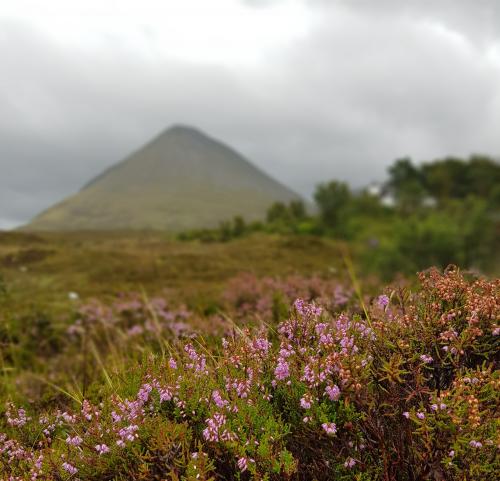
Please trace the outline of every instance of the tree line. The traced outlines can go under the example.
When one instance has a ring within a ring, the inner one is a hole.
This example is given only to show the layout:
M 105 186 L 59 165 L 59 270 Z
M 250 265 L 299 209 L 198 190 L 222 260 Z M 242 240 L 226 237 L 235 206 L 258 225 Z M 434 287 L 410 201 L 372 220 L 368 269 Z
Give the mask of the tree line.
M 500 164 L 492 158 L 475 155 L 465 159 L 450 157 L 416 165 L 410 158 L 398 159 L 388 168 L 388 179 L 376 189 L 367 188 L 354 192 L 347 183 L 334 180 L 318 185 L 313 195 L 314 203 L 308 204 L 298 199 L 289 203 L 276 202 L 268 209 L 265 221 L 248 223 L 240 216 L 223 223 L 216 229 L 204 229 L 181 233 L 180 238 L 184 240 L 197 239 L 207 242 L 226 241 L 256 232 L 324 236 L 347 242 L 356 250 L 364 268 L 371 269 L 388 279 L 397 272 L 410 273 L 435 265 L 443 267 L 451 263 L 496 272 L 500 266 L 498 253 L 500 245 Z

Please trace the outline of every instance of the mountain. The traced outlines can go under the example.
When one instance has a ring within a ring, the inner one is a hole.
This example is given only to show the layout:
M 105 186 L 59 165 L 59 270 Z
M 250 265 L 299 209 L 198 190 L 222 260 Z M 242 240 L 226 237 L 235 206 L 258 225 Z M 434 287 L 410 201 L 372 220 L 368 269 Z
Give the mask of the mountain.
M 193 128 L 184 126 L 174 126 L 164 132 L 126 159 L 105 171 L 87 184 L 81 191 L 38 215 L 23 229 L 32 231 L 53 230 L 87 230 L 152 229 L 178 231 L 195 228 L 216 226 L 222 221 L 241 214 L 248 221 L 264 218 L 267 208 L 275 201 L 287 202 L 300 198 L 297 194 L 268 176 L 231 148 Z

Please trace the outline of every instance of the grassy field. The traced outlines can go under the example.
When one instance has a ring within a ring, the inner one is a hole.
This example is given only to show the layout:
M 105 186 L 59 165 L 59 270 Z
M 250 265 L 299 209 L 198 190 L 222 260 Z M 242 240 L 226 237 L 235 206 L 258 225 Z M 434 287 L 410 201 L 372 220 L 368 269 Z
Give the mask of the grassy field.
M 194 300 L 202 296 L 218 295 L 227 281 L 241 272 L 249 272 L 259 276 L 315 275 L 346 278 L 345 265 L 342 258 L 343 244 L 323 238 L 289 236 L 255 235 L 225 243 L 179 242 L 160 233 L 97 233 L 36 234 L 12 233 L 0 234 L 0 270 L 11 295 L 12 301 L 46 302 L 68 305 L 68 292 L 77 292 L 81 298 L 114 296 L 118 293 L 143 289 L 150 294 L 166 289 L 172 290 L 184 300 Z

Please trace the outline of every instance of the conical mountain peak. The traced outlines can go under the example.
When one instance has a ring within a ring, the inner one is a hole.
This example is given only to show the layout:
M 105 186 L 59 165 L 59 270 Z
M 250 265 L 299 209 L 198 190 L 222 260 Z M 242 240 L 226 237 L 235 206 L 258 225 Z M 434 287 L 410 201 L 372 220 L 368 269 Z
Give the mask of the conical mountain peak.
M 176 231 L 187 229 L 213 226 L 236 215 L 240 215 L 249 220 L 262 219 L 268 207 L 275 201 L 288 201 L 299 198 L 296 194 L 258 169 L 237 152 L 193 127 L 182 125 L 173 125 L 121 162 L 105 171 L 90 182 L 78 193 L 36 217 L 28 227 L 32 230 L 157 229 Z
M 205 136 L 202 131 L 192 126 L 187 125 L 183 124 L 174 124 L 163 133 L 168 134 L 173 134 L 190 135 L 197 136 L 201 135 Z

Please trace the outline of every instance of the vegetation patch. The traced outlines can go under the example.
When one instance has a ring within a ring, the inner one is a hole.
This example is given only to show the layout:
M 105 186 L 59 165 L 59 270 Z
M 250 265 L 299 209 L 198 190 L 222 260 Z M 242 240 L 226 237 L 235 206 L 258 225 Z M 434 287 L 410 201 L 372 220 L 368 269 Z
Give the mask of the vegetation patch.
M 162 479 L 379 480 L 495 480 L 498 469 L 500 379 L 497 368 L 500 327 L 500 282 L 463 274 L 454 267 L 443 273 L 434 269 L 419 274 L 419 288 L 389 287 L 370 299 L 353 290 L 345 292 L 344 302 L 328 304 L 322 297 L 333 286 L 312 280 L 253 281 L 255 295 L 237 294 L 233 284 L 225 306 L 250 313 L 271 290 L 269 315 L 257 316 L 245 327 L 224 315 L 211 335 L 208 318 L 202 330 L 197 328 L 194 314 L 181 307 L 169 306 L 164 300 L 133 296 L 110 305 L 97 302 L 82 307 L 69 332 L 74 344 L 87 343 L 87 354 L 97 369 L 86 376 L 87 385 L 73 384 L 73 389 L 46 381 L 54 399 L 49 403 L 5 393 L 0 438 L 0 465 L 5 479 L 89 480 L 116 479 Z M 273 317 L 278 299 L 290 308 L 285 315 Z M 308 300 L 297 298 L 290 306 L 289 297 L 307 286 Z M 186 330 L 174 331 L 177 322 L 186 323 Z M 4 370 L 8 380 L 8 359 L 4 359 Z

